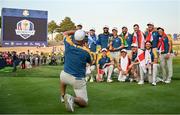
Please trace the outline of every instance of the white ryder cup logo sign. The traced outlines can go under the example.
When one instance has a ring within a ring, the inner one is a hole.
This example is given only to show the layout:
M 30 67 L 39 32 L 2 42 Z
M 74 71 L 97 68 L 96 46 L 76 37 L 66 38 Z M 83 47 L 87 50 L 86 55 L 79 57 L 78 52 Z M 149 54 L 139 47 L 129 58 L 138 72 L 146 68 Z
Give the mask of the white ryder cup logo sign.
M 31 36 L 35 34 L 34 25 L 31 21 L 25 19 L 20 21 L 17 23 L 16 31 L 15 29 L 16 33 L 16 35 L 20 35 L 23 39 L 27 39 Z

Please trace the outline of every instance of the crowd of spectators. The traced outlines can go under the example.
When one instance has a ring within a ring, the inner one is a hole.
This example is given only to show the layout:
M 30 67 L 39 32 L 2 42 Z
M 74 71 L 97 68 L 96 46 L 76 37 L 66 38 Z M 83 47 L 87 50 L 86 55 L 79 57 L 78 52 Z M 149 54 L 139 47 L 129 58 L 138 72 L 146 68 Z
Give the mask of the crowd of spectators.
M 31 52 L 28 49 L 27 53 L 25 52 L 16 53 L 15 51 L 9 52 L 10 51 L 0 52 L 0 69 L 5 68 L 3 67 L 9 66 L 14 67 L 13 71 L 16 71 L 16 66 L 18 66 L 23 69 L 30 68 L 37 66 L 44 65 L 57 65 L 63 63 L 64 63 L 64 61 L 63 52 L 56 53 L 54 52 L 48 53 L 40 52 L 36 51 L 35 53 Z

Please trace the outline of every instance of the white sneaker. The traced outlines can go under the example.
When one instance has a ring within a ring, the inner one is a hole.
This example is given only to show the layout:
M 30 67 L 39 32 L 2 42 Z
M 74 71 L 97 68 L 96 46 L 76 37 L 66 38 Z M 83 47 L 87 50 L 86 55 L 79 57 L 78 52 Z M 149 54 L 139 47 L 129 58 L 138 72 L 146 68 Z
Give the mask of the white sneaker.
M 165 83 L 168 84 L 172 82 L 170 80 L 166 80 Z
M 144 81 L 139 81 L 138 84 L 140 85 L 144 84 Z
M 60 96 L 61 103 L 64 103 L 64 97 L 62 96 Z
M 91 77 L 90 82 L 94 82 L 93 77 L 92 79 Z
M 114 81 L 112 79 L 108 79 L 107 82 L 110 83 Z
M 130 77 L 130 83 L 134 82 L 133 81 L 132 77 L 131 79 Z
M 66 109 L 71 112 L 74 112 L 74 97 L 68 94 L 65 94 L 64 99 Z
M 154 82 L 151 84 L 154 86 L 156 86 L 156 83 Z
M 118 81 L 122 81 L 122 79 L 120 78 L 118 78 Z
M 158 77 L 157 78 L 156 82 L 164 82 L 164 80 Z
M 122 78 L 122 82 L 125 82 L 125 79 L 127 78 Z
M 85 80 L 87 83 L 89 79 L 88 75 L 86 78 L 85 76 Z
M 125 75 L 122 80 L 124 83 L 126 81 L 127 77 Z

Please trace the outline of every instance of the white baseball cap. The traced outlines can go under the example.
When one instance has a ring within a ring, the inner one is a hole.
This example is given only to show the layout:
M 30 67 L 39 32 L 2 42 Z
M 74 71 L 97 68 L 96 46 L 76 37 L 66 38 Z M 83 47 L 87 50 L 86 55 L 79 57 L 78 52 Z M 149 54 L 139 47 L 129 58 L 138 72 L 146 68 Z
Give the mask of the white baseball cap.
M 126 49 L 122 49 L 121 52 L 126 52 L 127 54 L 127 50 Z
M 77 30 L 74 35 L 74 39 L 77 41 L 82 41 L 85 37 L 86 34 L 85 31 L 81 30 Z
M 91 27 L 90 30 L 91 32 L 92 30 L 95 31 L 95 28 Z
M 107 49 L 105 48 L 104 48 L 100 51 L 104 52 L 102 51 L 106 51 L 107 53 Z
M 136 43 L 132 43 L 134 44 L 131 44 L 131 47 L 138 47 Z
M 153 22 L 149 22 L 147 25 L 147 26 L 152 25 L 154 26 L 154 23 Z
M 118 28 L 117 27 L 113 27 L 112 32 L 114 30 L 118 31 Z
M 109 26 L 106 25 L 102 28 L 105 29 L 103 28 L 108 28 L 109 30 Z

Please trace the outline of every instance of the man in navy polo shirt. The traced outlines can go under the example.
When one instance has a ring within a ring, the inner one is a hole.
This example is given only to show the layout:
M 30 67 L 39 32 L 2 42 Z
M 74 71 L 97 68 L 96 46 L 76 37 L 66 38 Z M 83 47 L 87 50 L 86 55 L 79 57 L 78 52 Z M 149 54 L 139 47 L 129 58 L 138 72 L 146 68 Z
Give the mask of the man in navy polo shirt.
M 124 48 L 124 44 L 122 38 L 118 36 L 118 30 L 115 26 L 112 30 L 112 32 L 113 36 L 111 38 L 109 42 L 109 48 L 110 54 L 112 58 L 113 59 L 114 59 L 116 66 L 118 65 L 120 52 L 121 49 Z
M 166 83 L 170 83 L 171 81 L 172 75 L 173 75 L 172 56 L 172 45 L 170 41 L 165 33 L 163 28 L 159 27 L 160 28 L 157 28 L 159 35 L 159 40 L 158 47 L 160 58 L 160 64 L 162 71 L 163 81 Z
M 65 56 L 64 69 L 61 73 L 60 75 L 61 87 L 61 94 L 64 98 L 65 106 L 67 110 L 73 112 L 74 110 L 74 103 L 75 103 L 80 106 L 85 107 L 83 106 L 87 106 L 88 102 L 87 92 L 85 78 L 86 67 L 86 63 L 91 63 L 91 57 L 88 51 L 83 49 L 83 41 L 85 37 L 85 32 L 82 30 L 77 30 L 74 35 L 74 41 L 75 39 L 74 45 L 68 44 L 70 43 L 66 41 L 71 38 L 68 37 L 70 36 L 66 36 L 65 40 L 64 38 L 65 50 Z M 66 85 L 69 85 L 73 87 L 74 91 L 76 96 L 74 97 L 68 94 L 65 94 Z
M 98 35 L 98 43 L 101 47 L 101 49 L 106 48 L 108 47 L 108 43 L 109 39 L 111 36 L 111 34 L 109 32 L 109 27 L 108 26 L 104 26 L 103 29 L 103 33 Z

